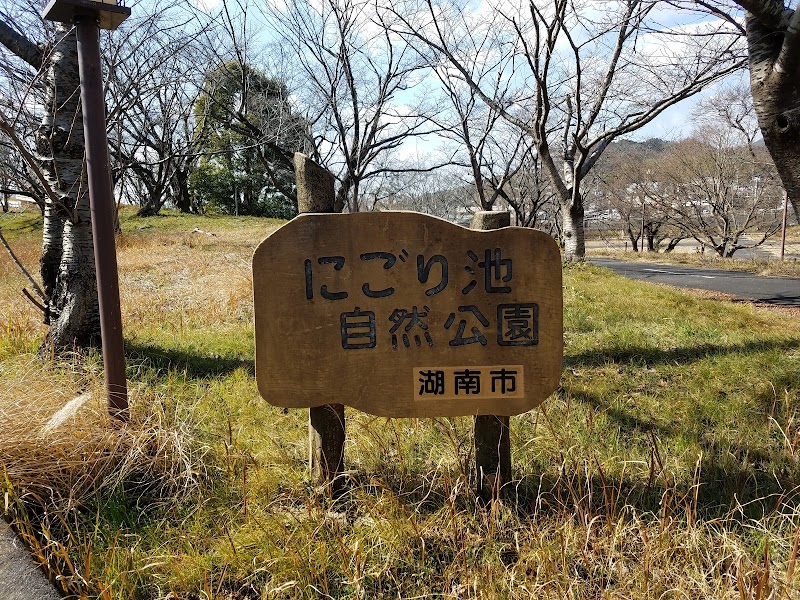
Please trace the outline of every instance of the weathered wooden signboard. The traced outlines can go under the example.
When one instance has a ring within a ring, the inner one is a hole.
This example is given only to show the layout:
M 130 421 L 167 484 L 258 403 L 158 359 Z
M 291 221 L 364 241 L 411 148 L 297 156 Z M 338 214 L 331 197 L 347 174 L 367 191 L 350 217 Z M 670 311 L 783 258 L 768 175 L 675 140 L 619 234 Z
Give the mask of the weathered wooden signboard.
M 551 237 L 535 230 L 513 227 L 487 231 L 469 230 L 431 216 L 408 212 L 300 215 L 273 233 L 256 249 L 253 260 L 257 383 L 261 396 L 276 406 L 299 408 L 341 403 L 375 415 L 399 417 L 451 416 L 476 414 L 513 415 L 529 411 L 555 390 L 560 377 L 563 351 L 561 261 L 558 247 Z

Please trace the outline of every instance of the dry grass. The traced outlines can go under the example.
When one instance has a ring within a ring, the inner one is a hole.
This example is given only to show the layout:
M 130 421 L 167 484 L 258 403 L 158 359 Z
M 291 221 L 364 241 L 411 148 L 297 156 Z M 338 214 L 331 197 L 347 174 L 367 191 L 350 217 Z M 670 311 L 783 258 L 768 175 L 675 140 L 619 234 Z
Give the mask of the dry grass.
M 5 366 L 0 385 L 0 464 L 6 501 L 5 512 L 28 545 L 36 562 L 44 565 L 57 588 L 70 597 L 129 597 L 110 595 L 116 581 L 129 568 L 131 549 L 117 532 L 114 539 L 98 544 L 103 535 L 77 525 L 95 510 L 125 511 L 113 506 L 115 496 L 134 498 L 144 514 L 173 503 L 175 498 L 194 495 L 213 470 L 209 446 L 197 440 L 190 414 L 177 414 L 161 396 L 140 386 L 131 390 L 130 399 L 134 420 L 123 427 L 113 425 L 108 418 L 98 367 L 77 356 L 72 364 L 64 360 L 52 365 L 36 359 L 20 360 Z M 71 413 L 63 414 L 71 401 L 79 404 Z M 129 579 L 134 583 L 140 576 L 131 572 Z M 93 556 L 99 544 L 102 553 Z M 92 566 L 98 562 L 105 570 Z
M 647 262 L 661 264 L 678 264 L 709 268 L 749 272 L 764 276 L 800 277 L 800 261 L 793 257 L 800 252 L 800 243 L 794 243 L 787 246 L 787 257 L 784 261 L 760 259 L 744 259 L 735 257 L 724 259 L 710 254 L 688 253 L 637 253 L 616 249 L 607 249 L 595 248 L 587 251 L 587 255 L 591 257 L 601 257 L 638 262 Z
M 110 429 L 102 402 L 101 370 L 96 355 L 47 362 L 34 356 L 42 334 L 7 274 L 0 276 L 0 301 L 12 316 L 0 345 L 0 457 L 7 474 L 7 516 L 12 516 L 39 558 L 75 597 L 243 600 L 259 598 L 686 598 L 755 599 L 800 597 L 796 566 L 800 537 L 800 319 L 625 280 L 584 265 L 565 271 L 566 360 L 561 389 L 539 409 L 512 419 L 514 478 L 504 501 L 481 507 L 472 493 L 471 419 L 382 419 L 348 411 L 347 494 L 334 504 L 307 484 L 307 413 L 270 407 L 258 396 L 252 377 L 251 252 L 272 225 L 257 221 L 168 217 L 144 222 L 127 218 L 119 254 L 133 424 Z M 75 416 L 46 433 L 42 430 L 55 411 L 85 392 L 93 397 Z
M 30 287 L 29 283 L 6 253 L 5 249 L 0 246 L 0 362 L 6 357 L 21 350 L 34 339 L 44 332 L 41 322 L 41 311 L 22 296 L 21 289 Z M 40 220 L 37 215 L 6 215 L 2 225 L 3 234 L 12 246 L 17 258 L 30 273 L 36 275 L 41 251 L 41 239 L 35 235 Z
M 104 397 L 105 393 L 96 365 L 89 366 L 81 357 L 72 365 L 60 360 L 57 366 L 33 359 L 15 364 L 11 373 L 0 381 L 0 438 L 2 442 L 1 464 L 6 476 L 13 486 L 36 497 L 37 503 L 65 510 L 84 504 L 99 493 L 122 486 L 129 489 L 146 488 L 151 495 L 171 495 L 194 487 L 203 476 L 203 454 L 208 448 L 193 442 L 187 418 L 165 413 L 163 400 L 142 388 L 130 390 L 134 421 L 123 427 L 114 426 L 108 416 Z M 60 412 L 72 400 L 78 400 L 75 410 L 67 414 Z

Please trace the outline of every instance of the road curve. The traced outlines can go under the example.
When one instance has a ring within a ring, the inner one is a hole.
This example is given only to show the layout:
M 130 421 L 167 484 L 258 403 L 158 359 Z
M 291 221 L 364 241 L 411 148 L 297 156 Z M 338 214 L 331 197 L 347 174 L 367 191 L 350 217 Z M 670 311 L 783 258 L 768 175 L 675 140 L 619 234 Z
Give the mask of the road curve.
M 618 274 L 634 279 L 682 287 L 715 291 L 729 294 L 740 300 L 760 302 L 783 306 L 800 306 L 800 278 L 766 277 L 744 272 L 691 267 L 683 265 L 665 265 L 641 262 L 631 262 L 608 259 L 592 258 L 590 263 L 610 269 Z

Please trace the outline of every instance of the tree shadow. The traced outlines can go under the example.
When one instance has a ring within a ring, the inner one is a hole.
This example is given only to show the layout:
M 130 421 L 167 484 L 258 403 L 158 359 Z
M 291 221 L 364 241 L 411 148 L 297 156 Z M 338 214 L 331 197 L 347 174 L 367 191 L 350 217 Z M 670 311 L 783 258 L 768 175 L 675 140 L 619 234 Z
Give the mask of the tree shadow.
M 664 364 L 683 364 L 711 357 L 717 357 L 735 354 L 755 354 L 775 350 L 788 351 L 800 349 L 800 338 L 777 341 L 758 340 L 739 344 L 704 344 L 691 347 L 664 349 L 641 346 L 621 348 L 609 348 L 592 350 L 576 354 L 564 354 L 564 368 L 600 366 L 610 363 L 631 363 L 651 365 Z
M 757 298 L 755 302 L 771 304 L 779 306 L 788 306 L 793 307 L 800 306 L 800 294 L 776 294 L 776 295 L 768 297 Z
M 196 378 L 216 377 L 230 374 L 239 369 L 243 369 L 251 377 L 255 375 L 255 366 L 253 360 L 224 357 L 188 350 L 168 349 L 158 346 L 128 342 L 125 346 L 126 354 L 130 363 L 137 363 L 144 364 L 156 370 L 171 371 L 185 371 L 189 377 Z
M 743 440 L 722 441 L 709 439 L 702 432 L 661 423 L 632 414 L 618 407 L 610 406 L 595 395 L 585 391 L 575 391 L 571 394 L 577 401 L 585 403 L 600 411 L 627 436 L 649 437 L 651 450 L 651 480 L 645 486 L 641 480 L 627 479 L 612 482 L 620 487 L 618 493 L 636 499 L 633 505 L 641 510 L 658 511 L 665 492 L 669 491 L 681 498 L 692 496 L 697 514 L 708 519 L 724 517 L 733 507 L 742 506 L 742 515 L 758 520 L 775 509 L 778 502 L 800 508 L 800 458 L 785 447 L 755 447 Z M 676 437 L 689 437 L 703 453 L 699 455 L 698 476 L 695 482 L 674 483 L 668 488 L 665 482 L 655 485 L 652 479 L 661 479 L 664 471 L 661 461 L 667 459 L 660 447 Z M 602 489 L 608 483 L 597 476 Z

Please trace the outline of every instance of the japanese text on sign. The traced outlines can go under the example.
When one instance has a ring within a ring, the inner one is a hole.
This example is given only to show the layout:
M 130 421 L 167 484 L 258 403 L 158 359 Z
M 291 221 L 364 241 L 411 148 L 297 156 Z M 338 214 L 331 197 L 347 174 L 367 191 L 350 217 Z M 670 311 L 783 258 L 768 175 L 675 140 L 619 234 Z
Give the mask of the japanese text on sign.
M 561 260 L 557 243 L 543 232 L 515 227 L 485 231 L 470 230 L 428 215 L 400 212 L 371 212 L 362 214 L 302 214 L 269 235 L 253 253 L 253 275 L 257 380 L 260 394 L 273 405 L 300 408 L 338 402 L 376 415 L 403 417 L 519 414 L 539 405 L 558 385 L 563 351 Z
M 524 386 L 524 367 L 520 365 L 502 366 L 433 367 L 414 367 L 412 374 L 412 386 L 417 400 L 456 399 L 468 397 L 490 399 L 519 398 L 523 396 Z
M 318 289 L 315 285 L 315 270 L 329 269 L 328 275 L 343 271 L 348 263 L 348 257 L 337 255 L 304 259 L 305 300 L 321 299 L 333 302 L 347 300 L 357 303 L 352 309 L 344 310 L 339 315 L 341 347 L 346 350 L 374 349 L 384 339 L 395 351 L 402 347 L 433 347 L 436 342 L 455 347 L 476 344 L 487 346 L 489 339 L 496 339 L 497 346 L 530 346 L 538 344 L 538 305 L 534 302 L 512 302 L 498 304 L 496 310 L 487 315 L 478 305 L 465 303 L 452 307 L 441 322 L 432 322 L 431 309 L 428 304 L 406 306 L 394 305 L 382 311 L 363 308 L 372 299 L 392 297 L 397 290 L 394 286 L 379 286 L 366 279 L 353 293 L 342 281 L 336 289 L 330 289 L 330 276 Z M 377 260 L 384 271 L 406 267 L 415 270 L 416 280 L 424 291 L 428 303 L 433 303 L 436 295 L 444 291 L 450 283 L 450 262 L 446 256 L 417 254 L 415 260 L 410 260 L 410 253 L 404 249 L 397 253 L 378 251 L 359 254 L 357 266 Z M 463 281 L 457 282 L 461 296 L 466 298 L 479 285 L 486 294 L 510 294 L 512 290 L 513 262 L 498 248 L 487 248 L 482 252 L 483 260 L 472 250 L 466 250 Z

